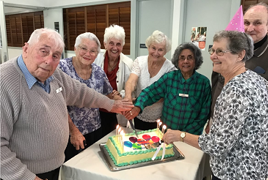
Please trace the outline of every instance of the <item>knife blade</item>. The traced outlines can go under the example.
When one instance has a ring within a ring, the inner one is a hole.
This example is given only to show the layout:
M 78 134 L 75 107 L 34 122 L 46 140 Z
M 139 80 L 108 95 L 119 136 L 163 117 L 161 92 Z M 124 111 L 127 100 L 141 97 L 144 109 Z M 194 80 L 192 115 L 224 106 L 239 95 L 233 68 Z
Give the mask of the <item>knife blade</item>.
M 134 131 L 137 138 L 139 138 L 136 130 L 133 123 L 133 119 L 132 119 L 130 120 L 129 121 L 129 122 L 131 126 L 131 127 Z

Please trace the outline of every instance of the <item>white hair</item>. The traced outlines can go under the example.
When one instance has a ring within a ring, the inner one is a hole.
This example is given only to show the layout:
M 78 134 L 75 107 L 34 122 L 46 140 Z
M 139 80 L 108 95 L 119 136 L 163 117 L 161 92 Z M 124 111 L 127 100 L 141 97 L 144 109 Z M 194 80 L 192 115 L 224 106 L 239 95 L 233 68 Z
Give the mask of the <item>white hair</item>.
M 96 35 L 90 32 L 85 32 L 87 33 L 83 33 L 77 36 L 76 38 L 74 47 L 77 48 L 78 48 L 78 46 L 82 43 L 80 42 L 84 39 L 89 39 L 95 41 L 98 47 L 98 53 L 99 53 L 101 46 L 99 39 L 96 37 Z
M 65 44 L 64 46 L 64 42 L 60 34 L 54 30 L 53 29 L 43 28 L 39 28 L 41 29 L 36 29 L 31 35 L 27 43 L 30 45 L 33 45 L 38 42 L 41 36 L 41 35 L 46 34 L 49 38 L 54 39 L 56 46 L 57 47 L 58 47 L 63 51 Z
M 167 36 L 162 32 L 158 30 L 156 30 L 151 34 L 153 35 L 151 35 L 147 38 L 145 43 L 147 48 L 149 48 L 149 47 L 152 43 L 156 43 L 158 44 L 164 42 L 165 42 L 165 46 L 166 52 L 169 52 L 171 48 L 171 43 Z
M 112 24 L 114 25 L 110 25 L 112 26 L 106 28 L 105 30 L 104 37 L 104 43 L 108 43 L 109 39 L 114 38 L 122 41 L 122 45 L 124 46 L 125 42 L 125 32 L 123 27 L 116 25 Z

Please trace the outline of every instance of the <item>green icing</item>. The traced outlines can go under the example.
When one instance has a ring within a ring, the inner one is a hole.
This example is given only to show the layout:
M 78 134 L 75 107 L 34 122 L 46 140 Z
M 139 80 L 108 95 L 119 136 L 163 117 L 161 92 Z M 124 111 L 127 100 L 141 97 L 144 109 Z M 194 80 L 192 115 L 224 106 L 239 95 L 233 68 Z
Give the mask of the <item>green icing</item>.
M 135 143 L 131 146 L 135 149 L 142 149 L 142 146 L 136 143 Z
M 114 141 L 115 136 L 114 136 L 109 137 L 109 138 L 114 146 L 117 152 L 120 157 L 124 156 L 131 155 L 143 154 L 156 151 L 156 147 L 155 149 L 148 149 L 143 151 L 135 150 L 137 151 L 127 152 L 121 153 L 119 149 L 119 147 L 115 146 L 116 144 L 115 139 Z M 131 165 L 143 162 L 151 161 L 151 158 L 147 158 L 142 160 L 136 161 L 132 161 L 128 163 L 122 163 L 118 164 L 115 159 L 114 157 L 108 148 L 106 144 L 105 147 L 109 154 L 115 165 L 120 167 L 124 166 Z M 151 129 L 153 130 L 149 130 L 138 132 L 138 134 L 143 134 L 153 132 L 157 130 L 155 129 Z M 173 148 L 173 146 L 174 145 L 170 144 L 165 148 L 168 149 Z M 164 158 L 172 157 L 174 154 L 174 153 L 170 155 L 165 155 Z M 163 157 L 160 155 L 155 158 L 157 160 L 159 160 Z M 128 133 L 127 136 L 135 135 L 135 133 Z M 163 149 L 162 147 L 161 149 Z

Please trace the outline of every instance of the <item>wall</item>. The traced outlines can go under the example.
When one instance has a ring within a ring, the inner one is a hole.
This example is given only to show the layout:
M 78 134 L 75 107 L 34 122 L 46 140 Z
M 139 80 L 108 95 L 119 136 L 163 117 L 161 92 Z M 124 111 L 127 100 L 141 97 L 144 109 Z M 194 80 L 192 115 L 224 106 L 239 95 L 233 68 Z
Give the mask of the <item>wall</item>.
M 54 29 L 54 22 L 59 22 L 60 28 L 60 32 L 59 32 L 62 36 L 63 38 L 63 19 L 62 8 L 56 8 L 54 9 L 47 9 L 43 11 L 44 15 L 44 27 L 45 27 L 49 28 Z M 8 47 L 8 51 L 9 59 L 16 57 L 22 53 L 22 48 L 18 47 Z
M 196 26 L 208 27 L 207 33 L 207 37 L 206 50 L 202 52 L 204 59 L 204 63 L 198 71 L 206 76 L 210 79 L 212 68 L 212 64 L 210 60 L 209 55 L 207 51 L 209 45 L 212 44 L 212 39 L 215 32 L 225 29 L 240 5 L 240 0 L 204 0 L 200 1 L 194 0 L 173 0 L 173 6 L 170 10 L 172 14 L 170 19 L 171 25 L 170 29 L 171 31 L 172 49 L 170 53 L 173 54 L 175 49 L 180 43 L 185 42 L 190 40 L 190 33 L 191 27 Z M 60 33 L 62 33 L 61 29 L 63 29 L 62 19 L 62 11 L 63 6 L 69 6 L 93 5 L 105 3 L 122 2 L 126 0 L 91 0 L 89 3 L 88 0 L 77 0 L 75 1 L 71 0 L 57 1 L 47 0 L 45 6 L 48 7 L 53 5 L 53 8 L 51 8 L 44 10 L 45 23 L 45 27 L 54 28 L 54 22 L 60 22 Z M 141 0 L 131 0 L 132 11 L 131 18 L 132 23 L 131 26 L 131 53 L 130 57 L 135 60 L 136 49 L 138 46 L 138 39 L 137 41 L 139 30 L 135 24 L 138 14 L 137 15 L 136 10 L 137 3 Z M 9 58 L 16 56 L 20 51 L 21 53 L 21 48 L 9 48 Z M 32 2 L 35 0 L 24 0 L 23 3 L 26 4 L 36 5 L 37 4 Z M 74 55 L 74 51 L 66 51 L 66 57 L 70 57 Z M 4 2 L 11 2 L 16 3 L 22 2 L 17 0 L 8 0 Z M 38 5 L 42 5 L 45 3 L 41 3 Z M 54 7 L 56 6 L 62 6 L 62 7 Z M 146 13 L 143 15 L 146 16 Z
M 75 52 L 73 51 L 66 51 L 66 57 L 71 57 L 75 56 Z
M 56 8 L 54 9 L 47 9 L 43 11 L 44 15 L 44 27 L 45 27 L 49 28 L 54 29 L 54 22 L 59 22 L 60 28 L 60 33 L 62 37 L 64 36 L 63 31 L 63 19 L 62 8 Z M 22 53 L 22 49 L 18 47 L 9 47 L 8 49 L 9 59 L 17 56 L 21 54 Z
M 9 59 L 14 58 L 22 54 L 22 48 L 17 47 L 19 48 L 15 47 L 9 47 L 8 50 L 8 55 Z
M 32 0 L 22 0 L 24 1 L 20 0 L 3 0 L 5 4 L 6 3 L 11 4 L 15 4 L 23 6 L 34 6 L 45 7 L 47 3 L 46 1 Z
M 69 0 L 46 0 L 42 1 L 36 0 L 3 0 L 5 3 L 10 4 L 15 4 L 19 6 L 34 6 L 41 7 L 54 8 L 66 6 L 72 6 L 70 7 L 79 6 L 87 5 L 102 4 L 107 3 L 107 0 Z M 127 0 L 108 0 L 112 3 L 113 2 L 118 2 L 129 1 Z
M 63 9 L 61 8 L 54 8 L 52 9 L 47 9 L 43 11 L 44 17 L 44 27 L 52 29 L 55 29 L 54 22 L 59 22 L 59 33 L 60 33 L 62 37 L 64 37 L 64 33 L 63 18 Z M 63 58 L 65 58 L 65 53 L 63 53 Z
M 240 0 L 204 0 L 200 1 L 194 0 L 187 0 L 185 21 L 185 25 L 184 40 L 181 42 L 189 42 L 191 34 L 191 27 L 207 27 L 207 37 L 205 51 L 201 51 L 204 59 L 204 62 L 198 72 L 206 76 L 210 79 L 212 70 L 212 63 L 208 51 L 208 47 L 213 44 L 212 40 L 215 33 L 226 28 L 228 24 L 238 9 L 240 5 Z
M 147 0 L 140 0 L 137 5 L 138 9 L 137 28 L 138 26 L 137 42 L 135 46 L 137 50 L 136 56 L 139 56 L 148 55 L 148 49 L 146 48 L 140 48 L 140 44 L 145 44 L 146 39 L 151 35 L 153 31 L 158 30 L 164 33 L 169 38 L 171 38 L 171 27 L 172 13 L 171 8 L 173 4 L 173 0 L 164 0 L 166 1 L 160 0 L 149 1 Z M 168 53 L 164 56 L 169 59 L 171 58 L 171 52 L 166 52 Z M 156 13 L 154 12 L 159 12 L 162 11 L 161 13 Z

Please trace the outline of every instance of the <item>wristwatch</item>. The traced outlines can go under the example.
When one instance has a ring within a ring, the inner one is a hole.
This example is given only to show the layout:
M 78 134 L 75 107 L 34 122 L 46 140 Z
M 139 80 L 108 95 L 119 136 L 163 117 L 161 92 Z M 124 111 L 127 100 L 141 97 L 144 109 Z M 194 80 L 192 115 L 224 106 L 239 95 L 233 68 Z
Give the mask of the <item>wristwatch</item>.
M 186 133 L 185 132 L 181 132 L 180 137 L 181 135 L 181 141 L 184 142 L 184 138 L 186 137 Z

